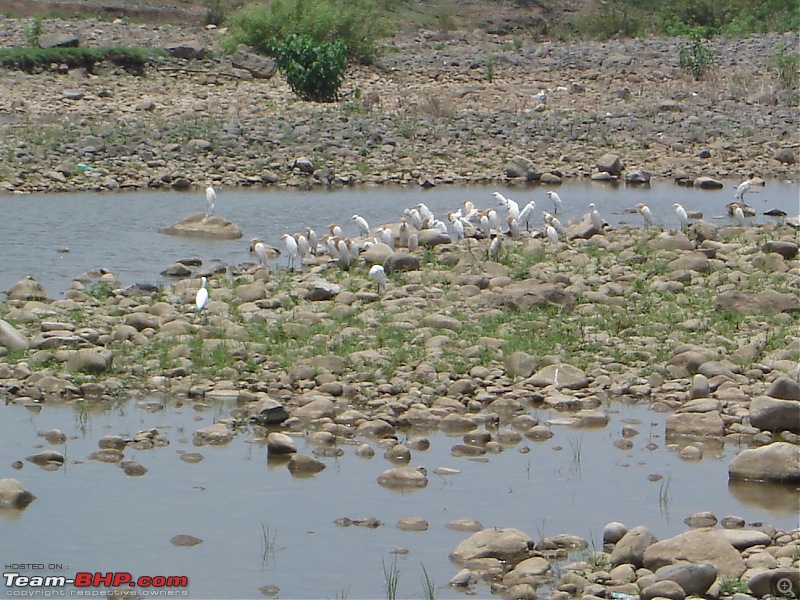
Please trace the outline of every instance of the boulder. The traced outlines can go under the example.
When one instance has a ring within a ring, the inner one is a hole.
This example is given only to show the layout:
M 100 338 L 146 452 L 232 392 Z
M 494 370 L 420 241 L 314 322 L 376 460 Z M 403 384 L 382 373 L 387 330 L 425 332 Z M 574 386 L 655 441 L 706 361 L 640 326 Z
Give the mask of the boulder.
M 707 563 L 717 568 L 719 575 L 724 576 L 738 578 L 747 570 L 743 560 L 739 553 L 721 532 L 707 528 L 691 530 L 651 545 L 643 553 L 643 567 L 655 571 L 664 566 L 684 563 L 701 564 Z
M 72 34 L 52 33 L 42 33 L 38 39 L 38 46 L 41 48 L 76 48 L 80 46 L 80 42 L 78 37 Z
M 631 564 L 638 568 L 642 566 L 643 562 L 643 556 L 647 548 L 653 544 L 658 542 L 657 538 L 644 526 L 638 526 L 628 530 L 615 545 L 609 558 L 611 566 L 627 563 Z
M 22 509 L 29 505 L 36 497 L 36 496 L 22 486 L 18 480 L 11 478 L 0 479 L 0 508 L 9 508 Z
M 786 260 L 790 260 L 797 256 L 800 249 L 797 243 L 793 242 L 778 240 L 771 240 L 766 242 L 762 246 L 762 251 L 765 253 L 776 253 L 780 255 Z
M 508 178 L 521 178 L 527 181 L 538 181 L 541 177 L 541 172 L 536 170 L 532 161 L 531 160 L 521 156 L 514 156 L 505 167 L 505 173 Z
M 314 457 L 300 454 L 293 454 L 287 465 L 289 471 L 294 474 L 311 474 L 319 472 L 325 468 L 325 464 Z
M 589 384 L 589 379 L 585 372 L 580 369 L 569 364 L 562 364 L 547 365 L 535 373 L 530 379 L 531 384 L 538 387 L 542 387 L 554 385 L 558 388 L 576 389 L 585 389 Z
M 74 372 L 80 372 L 93 374 L 104 373 L 111 369 L 113 361 L 113 352 L 105 348 L 83 348 L 72 353 L 67 361 L 67 368 Z
M 800 299 L 797 295 L 789 293 L 782 293 L 769 289 L 765 289 L 756 293 L 748 293 L 735 290 L 727 291 L 720 294 L 715 298 L 714 306 L 716 311 L 727 310 L 735 312 L 748 314 L 752 313 L 765 312 L 772 314 L 782 312 L 793 312 L 800 311 Z
M 771 432 L 776 431 L 790 431 L 794 433 L 800 433 L 800 402 L 796 400 L 784 400 L 766 396 L 758 396 L 751 401 L 750 408 L 750 424 L 762 430 Z
M 667 579 L 658 581 L 644 588 L 640 596 L 642 600 L 666 599 L 673 600 L 684 600 L 686 593 L 678 583 L 671 580 Z
M 794 484 L 800 482 L 800 447 L 786 442 L 775 442 L 758 448 L 744 450 L 734 458 L 729 467 L 729 479 L 733 480 L 778 482 Z
M 10 286 L 6 292 L 9 300 L 48 300 L 49 298 L 46 292 L 41 284 L 29 275 Z
M 274 425 L 279 424 L 289 418 L 289 414 L 283 405 L 275 399 L 268 397 L 258 402 L 253 413 L 252 419 L 261 425 Z
M 414 255 L 402 252 L 395 252 L 387 258 L 383 264 L 384 269 L 387 274 L 398 272 L 417 271 L 420 267 L 420 262 L 418 257 Z
M 297 447 L 293 439 L 287 434 L 276 432 L 270 432 L 267 438 L 267 447 L 268 457 L 283 455 L 293 454 L 297 452 Z
M 530 377 L 536 367 L 536 359 L 525 352 L 521 351 L 516 351 L 509 355 L 506 360 L 506 370 L 508 375 L 512 377 L 521 377 L 525 378 Z
M 705 176 L 701 176 L 694 179 L 693 183 L 693 187 L 701 189 L 719 189 L 723 188 L 723 183 L 710 177 Z
M 191 60 L 201 60 L 205 58 L 207 51 L 202 42 L 195 40 L 191 40 L 170 45 L 165 47 L 164 51 L 172 57 L 177 58 Z
M 678 583 L 686 595 L 691 595 L 703 597 L 708 590 L 717 578 L 718 570 L 713 564 L 707 563 L 698 564 L 685 563 L 664 566 L 656 570 L 655 575 L 659 581 L 668 580 Z
M 246 70 L 256 79 L 270 79 L 276 72 L 276 62 L 271 58 L 261 56 L 252 51 L 253 49 L 241 43 L 231 57 L 231 63 L 234 68 Z
M 611 153 L 604 153 L 596 162 L 596 167 L 599 172 L 609 173 L 610 175 L 618 177 L 624 168 L 624 164 L 619 155 Z
M 240 239 L 243 235 L 241 229 L 236 225 L 229 221 L 221 217 L 212 215 L 207 218 L 205 214 L 200 213 L 188 217 L 169 227 L 160 230 L 160 232 L 165 234 L 192 237 L 200 237 L 212 239 Z
M 223 445 L 229 443 L 233 438 L 233 433 L 225 423 L 219 422 L 211 425 L 205 428 L 195 431 L 193 438 L 193 442 L 195 446 L 210 445 Z
M 12 351 L 24 351 L 29 349 L 30 345 L 29 341 L 26 336 L 6 321 L 0 318 L 0 345 Z
M 378 483 L 383 486 L 389 488 L 419 488 L 427 486 L 428 482 L 426 469 L 419 467 L 401 467 L 385 471 L 378 476 Z
M 772 383 L 766 392 L 766 395 L 773 398 L 787 400 L 800 400 L 800 382 L 791 379 L 787 377 L 780 377 Z
M 335 283 L 329 282 L 323 279 L 316 279 L 307 283 L 308 294 L 306 298 L 310 301 L 324 301 L 331 300 L 337 296 L 341 291 L 341 286 Z
M 481 530 L 459 543 L 449 556 L 450 560 L 460 565 L 466 565 L 471 561 L 481 559 L 492 558 L 504 562 L 509 565 L 514 565 L 530 557 L 530 553 L 534 548 L 535 544 L 533 539 L 522 531 L 512 528 L 491 528 Z
M 800 589 L 800 572 L 795 568 L 780 568 L 762 571 L 752 574 L 748 580 L 748 586 L 750 590 L 755 597 L 762 598 L 768 597 L 775 598 L 796 598 Z
M 706 412 L 704 413 L 678 413 L 669 416 L 666 421 L 666 438 L 675 437 L 700 438 L 710 438 L 721 437 L 724 433 L 724 422 L 718 412 Z

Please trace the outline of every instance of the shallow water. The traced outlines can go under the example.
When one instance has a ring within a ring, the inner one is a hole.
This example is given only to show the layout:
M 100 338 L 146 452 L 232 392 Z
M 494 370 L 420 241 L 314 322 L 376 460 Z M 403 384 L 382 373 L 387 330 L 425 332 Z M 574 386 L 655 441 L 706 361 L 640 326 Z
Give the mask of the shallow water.
M 23 512 L 0 510 L 0 539 L 15 541 L 3 554 L 5 562 L 64 563 L 65 576 L 74 571 L 127 571 L 135 575 L 186 575 L 191 598 L 257 598 L 260 586 L 278 585 L 281 598 L 385 598 L 383 566 L 392 566 L 396 548 L 409 551 L 396 557 L 401 579 L 397 597 L 422 597 L 422 564 L 439 588 L 437 598 L 456 598 L 462 594 L 445 584 L 458 570 L 446 557 L 467 534 L 444 527 L 451 520 L 476 517 L 485 527 L 517 527 L 538 540 L 544 534 L 575 533 L 601 546 L 603 524 L 617 519 L 631 526 L 645 523 L 660 539 L 686 530 L 682 519 L 696 511 L 711 510 L 720 518 L 730 514 L 787 529 L 797 527 L 797 490 L 752 484 L 728 488 L 727 467 L 738 448 L 710 443 L 701 462 L 685 462 L 665 446 L 663 416 L 642 405 L 609 404 L 613 424 L 604 429 L 584 430 L 555 427 L 555 438 L 541 443 L 525 441 L 481 462 L 450 455 L 450 448 L 461 439 L 433 433 L 429 451 L 413 452 L 411 465 L 428 468 L 429 486 L 403 494 L 377 485 L 376 476 L 392 466 L 379 447 L 371 461 L 354 456 L 354 446 L 345 446 L 343 457 L 323 459 L 328 468 L 313 477 L 293 477 L 283 464 L 267 463 L 263 446 L 245 429 L 227 447 L 193 447 L 192 433 L 226 412 L 229 407 L 212 406 L 206 413 L 168 403 L 162 411 L 148 412 L 130 402 L 111 410 L 82 416 L 71 406 L 46 406 L 38 414 L 18 405 L 0 407 L 0 442 L 4 476 L 17 477 L 39 497 Z M 166 447 L 124 453 L 149 469 L 142 478 L 126 477 L 119 467 L 86 459 L 104 434 L 130 435 L 156 426 L 172 443 Z M 51 473 L 26 462 L 22 472 L 11 471 L 9 463 L 38 451 L 37 446 L 52 447 L 36 433 L 59 427 L 71 438 L 60 448 L 69 459 L 66 467 Z M 632 450 L 622 452 L 612 445 L 625 421 L 639 430 Z M 333 521 L 339 517 L 380 519 L 384 525 L 375 529 L 336 526 Z M 430 523 L 427 532 L 403 532 L 395 526 L 402 517 L 422 517 Z M 205 543 L 189 548 L 172 546 L 170 539 L 180 533 L 202 538 Z M 178 450 L 199 450 L 206 459 L 196 465 L 180 461 Z M 442 478 L 432 471 L 442 466 L 462 471 Z M 265 554 L 264 530 L 275 547 Z M 533 410 L 542 420 L 560 414 Z M 661 482 L 648 481 L 650 473 L 665 476 Z M 478 587 L 479 596 L 488 596 L 488 588 Z M 300 439 L 300 452 L 312 452 Z M 652 441 L 658 449 L 645 448 Z
M 407 188 L 385 187 L 305 191 L 286 189 L 219 189 L 215 213 L 239 225 L 245 234 L 241 240 L 203 240 L 164 235 L 158 231 L 188 216 L 205 211 L 205 192 L 143 192 L 54 194 L 0 197 L 4 217 L 0 222 L 3 267 L 0 271 L 0 291 L 29 274 L 40 281 L 53 299 L 65 293 L 71 280 L 87 270 L 105 268 L 116 274 L 123 285 L 160 282 L 160 271 L 176 260 L 196 256 L 206 261 L 216 258 L 231 265 L 253 260 L 248 251 L 250 238 L 258 236 L 266 243 L 283 249 L 279 236 L 313 227 L 321 237 L 329 223 L 337 221 L 350 236 L 357 233 L 349 218 L 354 212 L 363 215 L 372 227 L 400 219 L 403 209 L 424 201 L 440 218 L 470 198 L 480 209 L 497 205 L 490 192 L 499 190 L 522 205 L 534 198 L 538 210 L 553 211 L 544 186 L 508 188 L 488 187 L 437 187 L 427 191 L 415 186 Z M 709 191 L 680 187 L 670 182 L 657 182 L 648 188 L 570 180 L 556 189 L 564 202 L 562 221 L 579 218 L 588 211 L 588 203 L 594 202 L 602 216 L 614 227 L 626 222 L 641 227 L 640 215 L 622 212 L 643 201 L 650 206 L 656 223 L 672 229 L 679 226 L 671 205 L 678 201 L 688 210 L 699 210 L 715 223 L 731 223 L 724 206 L 732 201 L 736 182 L 726 182 L 723 190 Z M 764 222 L 763 211 L 778 207 L 793 216 L 800 212 L 800 184 L 769 181 L 766 187 L 748 196 L 748 201 L 759 213 L 753 222 Z
M 467 534 L 444 527 L 451 520 L 476 517 L 485 527 L 517 527 L 535 538 L 569 532 L 593 541 L 599 549 L 604 524 L 617 519 L 631 526 L 645 524 L 661 539 L 685 530 L 684 517 L 706 509 L 721 517 L 732 514 L 785 529 L 797 528 L 798 490 L 757 484 L 728 486 L 727 467 L 739 449 L 729 444 L 705 443 L 702 461 L 685 462 L 663 440 L 665 414 L 650 412 L 646 405 L 609 404 L 602 407 L 613 419 L 606 429 L 582 430 L 555 427 L 555 438 L 541 443 L 525 441 L 483 461 L 450 456 L 450 449 L 460 438 L 430 432 L 431 449 L 412 453 L 412 466 L 426 466 L 430 482 L 425 489 L 401 493 L 379 487 L 376 476 L 392 466 L 376 444 L 373 460 L 360 459 L 348 445 L 342 458 L 324 458 L 327 469 L 312 477 L 295 477 L 281 464 L 267 463 L 263 446 L 245 429 L 227 447 L 193 447 L 192 432 L 229 413 L 231 407 L 212 403 L 204 413 L 167 399 L 162 410 L 150 412 L 129 401 L 105 412 L 79 413 L 75 406 L 45 406 L 39 413 L 17 405 L 0 406 L 0 477 L 16 477 L 38 497 L 24 512 L 0 510 L 0 538 L 4 563 L 60 563 L 64 570 L 44 574 L 69 576 L 77 572 L 127 571 L 136 575 L 187 575 L 190 598 L 262 598 L 259 587 L 278 585 L 281 598 L 386 598 L 384 571 L 397 559 L 400 598 L 423 597 L 423 565 L 437 586 L 437 598 L 458 598 L 464 594 L 445 585 L 458 569 L 446 557 Z M 160 281 L 159 271 L 176 259 L 192 256 L 234 263 L 250 260 L 247 240 L 256 235 L 277 246 L 280 234 L 310 225 L 320 231 L 334 219 L 348 229 L 348 216 L 357 211 L 374 225 L 397 219 L 404 208 L 424 200 L 438 215 L 470 198 L 480 207 L 493 205 L 492 188 L 470 187 L 429 190 L 375 188 L 326 192 L 219 190 L 217 213 L 241 225 L 243 240 L 210 242 L 162 235 L 157 230 L 205 207 L 203 193 L 134 193 L 4 197 L 2 290 L 28 272 L 42 282 L 54 298 L 63 294 L 72 278 L 89 269 L 107 267 L 125 283 Z M 721 192 L 704 192 L 662 183 L 646 189 L 573 182 L 559 188 L 567 217 L 578 217 L 591 201 L 615 227 L 625 220 L 640 227 L 639 216 L 620 212 L 642 200 L 650 205 L 657 222 L 675 228 L 672 201 L 728 222 L 723 206 L 732 199 L 732 182 Z M 170 441 L 169 447 L 124 452 L 149 469 L 144 477 L 129 478 L 116 466 L 86 459 L 104 434 L 130 435 L 156 426 Z M 28 463 L 18 472 L 10 464 L 51 445 L 36 433 L 61 428 L 71 439 L 57 449 L 67 454 L 67 466 L 51 473 Z M 798 186 L 773 182 L 748 200 L 752 206 L 798 211 Z M 533 197 L 541 209 L 551 209 L 542 187 L 500 190 L 521 203 Z M 639 430 L 632 450 L 622 452 L 612 445 L 626 422 Z M 375 529 L 339 527 L 332 522 L 339 517 L 380 519 L 384 525 Z M 427 532 L 405 532 L 395 527 L 398 519 L 417 516 L 430 522 Z M 172 546 L 169 539 L 178 534 L 195 535 L 205 542 L 190 548 Z M 199 450 L 205 458 L 197 465 L 181 461 L 177 450 Z M 460 469 L 460 474 L 444 477 L 432 473 L 438 466 Z M 532 409 L 532 414 L 544 420 L 561 415 Z M 477 596 L 489 597 L 489 587 L 479 586 Z M 651 473 L 664 476 L 661 481 L 649 482 Z M 314 450 L 298 440 L 301 453 Z

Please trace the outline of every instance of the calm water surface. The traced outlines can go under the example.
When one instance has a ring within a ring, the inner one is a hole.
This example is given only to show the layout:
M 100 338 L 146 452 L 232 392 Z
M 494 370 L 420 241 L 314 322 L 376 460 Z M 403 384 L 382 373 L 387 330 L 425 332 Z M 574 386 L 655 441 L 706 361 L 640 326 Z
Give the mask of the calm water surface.
M 552 204 L 545 195 L 546 187 L 512 188 L 484 187 L 437 187 L 427 191 L 417 188 L 377 187 L 325 191 L 218 189 L 216 213 L 240 226 L 244 235 L 241 240 L 210 241 L 162 235 L 159 230 L 205 209 L 204 191 L 181 193 L 159 192 L 91 193 L 9 196 L 0 197 L 3 215 L 0 225 L 2 245 L 1 291 L 28 274 L 40 281 L 52 298 L 64 294 L 71 280 L 87 270 L 105 268 L 116 274 L 123 285 L 160 282 L 160 271 L 176 260 L 197 256 L 207 261 L 215 258 L 232 265 L 254 259 L 248 254 L 249 240 L 255 236 L 281 249 L 280 235 L 313 227 L 321 237 L 329 223 L 338 222 L 347 234 L 357 234 L 349 218 L 354 212 L 363 215 L 372 226 L 398 221 L 404 209 L 423 201 L 441 218 L 469 198 L 480 208 L 497 206 L 490 192 L 499 190 L 523 205 L 534 198 L 538 209 L 552 211 Z M 577 181 L 556 188 L 564 203 L 562 222 L 581 217 L 593 201 L 604 218 L 615 227 L 625 222 L 641 227 L 640 215 L 622 212 L 642 201 L 649 205 L 657 223 L 669 228 L 678 227 L 671 203 L 680 202 L 688 210 L 701 210 L 707 219 L 722 224 L 731 222 L 724 205 L 732 201 L 736 182 L 726 182 L 724 190 L 706 191 L 680 187 L 668 182 L 655 183 L 650 189 Z M 792 215 L 800 213 L 800 184 L 770 181 L 766 187 L 748 196 L 748 201 L 758 212 L 755 223 L 768 219 L 759 213 L 777 207 Z
M 731 514 L 786 529 L 797 527 L 798 497 L 796 488 L 727 484 L 727 467 L 739 448 L 708 443 L 702 461 L 683 462 L 663 439 L 664 417 L 642 405 L 610 404 L 603 407 L 613 418 L 609 427 L 597 430 L 555 429 L 555 438 L 542 443 L 524 442 L 482 462 L 449 455 L 458 438 L 434 433 L 429 451 L 413 453 L 411 465 L 427 467 L 430 481 L 427 488 L 402 494 L 379 487 L 375 478 L 391 466 L 378 446 L 373 460 L 358 459 L 349 445 L 340 459 L 323 459 L 328 468 L 312 478 L 293 477 L 283 465 L 268 464 L 263 446 L 245 429 L 227 447 L 193 447 L 192 432 L 227 414 L 232 407 L 212 404 L 204 413 L 166 400 L 162 410 L 151 412 L 130 401 L 108 411 L 82 415 L 72 406 L 47 406 L 37 413 L 20 406 L 0 406 L 0 477 L 16 477 L 38 497 L 25 511 L 0 511 L 0 557 L 6 563 L 61 563 L 66 577 L 78 571 L 127 571 L 135 575 L 186 575 L 191 598 L 259 598 L 262 585 L 278 585 L 280 598 L 386 598 L 384 571 L 396 558 L 399 575 L 398 598 L 423 598 L 422 564 L 435 582 L 438 598 L 460 598 L 464 594 L 445 585 L 458 569 L 446 557 L 467 534 L 445 528 L 452 519 L 476 518 L 486 527 L 517 527 L 535 538 L 569 532 L 601 544 L 603 524 L 613 520 L 646 525 L 661 539 L 685 530 L 685 516 L 706 509 L 721 517 Z M 480 207 L 492 206 L 491 187 L 419 189 L 376 188 L 325 192 L 218 190 L 217 213 L 242 226 L 243 240 L 210 242 L 162 235 L 157 230 L 204 208 L 203 193 L 132 193 L 0 197 L 4 209 L 1 290 L 28 273 L 40 280 L 54 298 L 64 293 L 73 277 L 100 266 L 115 272 L 124 284 L 160 281 L 159 271 L 175 260 L 191 256 L 237 263 L 248 261 L 247 240 L 256 235 L 277 246 L 280 234 L 311 226 L 320 231 L 333 220 L 352 230 L 347 218 L 353 213 L 363 214 L 372 226 L 397 220 L 403 209 L 424 200 L 438 215 L 470 198 Z M 657 222 L 675 228 L 672 201 L 704 212 L 706 217 L 726 222 L 724 205 L 732 199 L 733 182 L 721 192 L 702 192 L 660 183 L 647 190 L 574 182 L 559 188 L 567 217 L 579 217 L 591 201 L 615 227 L 626 221 L 639 226 L 639 217 L 621 212 L 641 201 L 650 205 Z M 117 466 L 88 460 L 103 434 L 131 435 L 156 426 L 171 442 L 167 447 L 124 453 L 149 469 L 145 477 L 129 478 Z M 67 467 L 50 473 L 27 462 L 20 472 L 9 465 L 50 445 L 36 433 L 60 427 L 70 438 L 59 450 L 67 454 Z M 793 215 L 798 212 L 798 185 L 773 182 L 748 201 L 759 210 L 778 207 Z M 540 208 L 551 210 L 542 188 L 500 190 L 522 204 L 533 197 Z M 640 430 L 632 450 L 622 452 L 612 445 L 626 422 Z M 375 529 L 336 527 L 334 519 L 375 517 L 385 524 Z M 402 532 L 395 525 L 403 517 L 422 517 L 431 524 L 427 532 Z M 195 535 L 205 542 L 192 548 L 174 547 L 169 540 L 177 534 Z M 180 461 L 179 450 L 199 450 L 205 458 L 198 465 Z M 461 470 L 456 476 L 439 477 L 432 470 L 444 466 Z M 265 530 L 275 551 L 265 553 Z M 476 588 L 478 597 L 490 596 L 487 586 Z M 647 480 L 652 473 L 665 477 L 660 483 Z M 533 410 L 540 419 L 560 416 Z M 312 452 L 299 439 L 300 452 Z

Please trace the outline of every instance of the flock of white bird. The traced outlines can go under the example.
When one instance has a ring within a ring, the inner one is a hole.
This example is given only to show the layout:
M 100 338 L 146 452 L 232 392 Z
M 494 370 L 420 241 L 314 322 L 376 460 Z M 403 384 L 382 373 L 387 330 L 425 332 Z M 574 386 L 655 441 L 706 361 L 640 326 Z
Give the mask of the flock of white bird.
M 291 270 L 301 270 L 305 257 L 326 254 L 346 271 L 357 260 L 361 252 L 375 244 L 384 244 L 390 248 L 403 247 L 413 252 L 418 246 L 418 232 L 424 230 L 436 230 L 451 237 L 452 242 L 457 244 L 468 237 L 490 239 L 488 258 L 498 258 L 505 237 L 515 238 L 526 235 L 545 239 L 554 246 L 558 245 L 568 232 L 556 215 L 563 212 L 563 201 L 555 191 L 547 191 L 546 195 L 553 206 L 553 212 L 541 211 L 542 228 L 532 230 L 535 220 L 536 202 L 531 200 L 521 208 L 518 203 L 498 192 L 492 193 L 497 206 L 479 209 L 468 199 L 457 210 L 446 213 L 445 220 L 438 219 L 423 202 L 405 210 L 395 226 L 383 225 L 373 230 L 363 216 L 354 213 L 349 219 L 356 231 L 356 237 L 349 237 L 337 223 L 331 223 L 321 238 L 310 226 L 302 232 L 280 236 L 287 253 L 287 267 Z M 753 184 L 749 178 L 738 186 L 735 195 L 736 202 L 733 215 L 741 227 L 747 223 L 741 206 L 745 206 L 745 196 Z M 269 260 L 276 255 L 275 249 L 267 245 L 258 238 L 252 238 L 250 249 L 261 266 L 267 266 Z M 386 274 L 381 264 L 370 267 L 369 275 L 381 294 L 388 284 Z M 588 203 L 589 212 L 585 216 L 598 233 L 604 232 L 604 221 L 594 204 Z M 646 227 L 654 227 L 654 220 L 650 208 L 642 202 L 635 206 Z M 207 281 L 205 277 L 195 299 L 198 312 L 204 308 L 208 300 Z M 214 187 L 206 188 L 206 221 L 213 215 L 216 199 Z M 677 202 L 672 206 L 682 230 L 689 226 L 689 218 L 686 210 Z

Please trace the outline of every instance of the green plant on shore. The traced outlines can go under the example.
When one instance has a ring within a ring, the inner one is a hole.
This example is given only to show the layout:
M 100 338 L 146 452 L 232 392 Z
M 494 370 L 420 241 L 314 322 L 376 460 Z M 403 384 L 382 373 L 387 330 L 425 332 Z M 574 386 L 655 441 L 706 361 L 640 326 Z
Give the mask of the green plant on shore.
M 790 90 L 796 90 L 800 84 L 800 53 L 791 51 L 786 43 L 782 42 L 775 47 L 773 52 L 769 57 L 767 62 L 768 68 L 776 73 L 785 87 Z
M 399 580 L 399 576 L 400 572 L 398 568 L 396 554 L 391 565 L 387 565 L 384 559 L 382 557 L 382 562 L 384 578 L 384 583 L 387 600 L 396 600 L 397 596 L 397 591 Z
M 496 61 L 496 55 L 491 52 L 487 52 L 484 60 L 486 80 L 491 84 L 494 80 Z
M 749 592 L 749 587 L 746 582 L 734 577 L 729 577 L 727 576 L 722 578 L 720 585 L 719 594 L 722 596 L 731 596 L 737 593 L 745 593 Z
M 425 567 L 424 563 L 421 563 L 423 573 L 422 580 L 422 588 L 423 596 L 424 600 L 435 600 L 435 592 L 436 590 L 434 580 L 430 576 L 427 571 Z
M 28 47 L 34 48 L 39 46 L 40 37 L 43 33 L 43 18 L 37 15 L 32 19 L 30 24 L 25 27 L 25 34 Z

